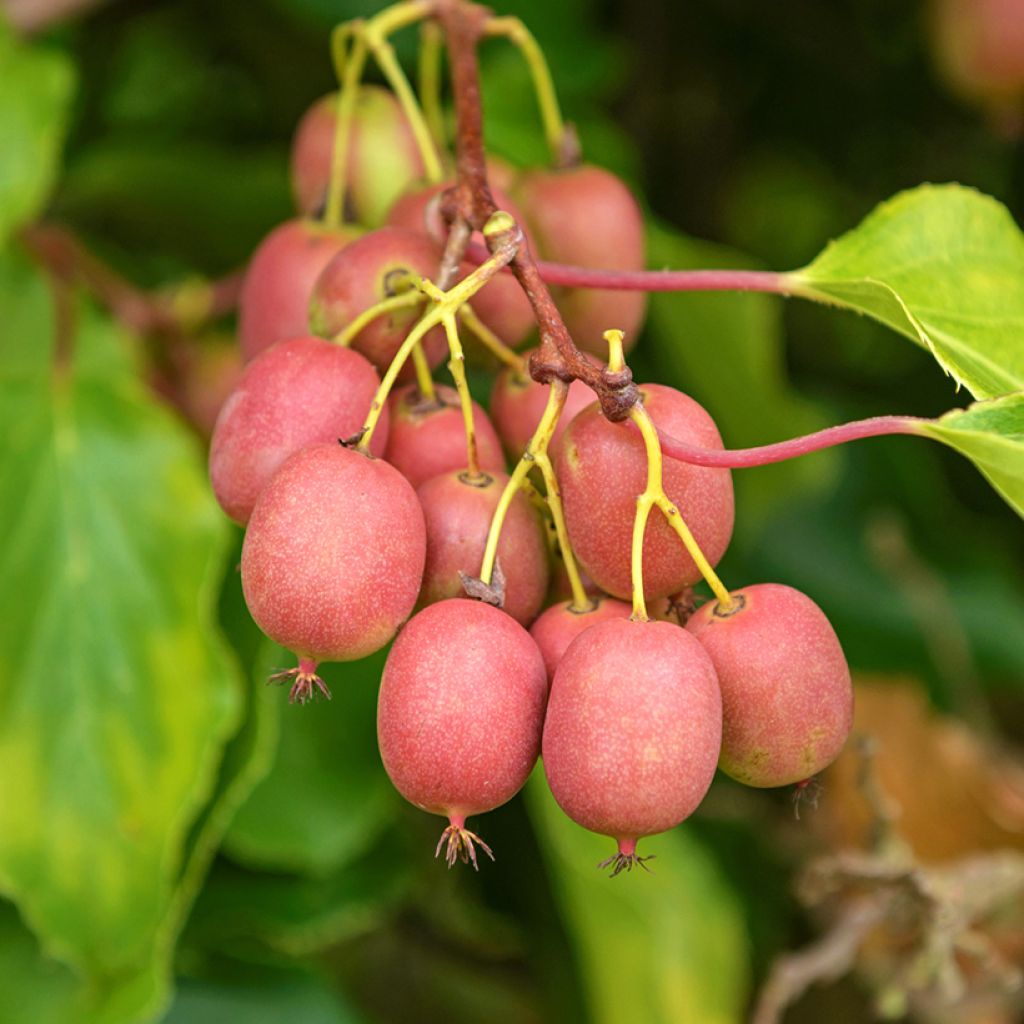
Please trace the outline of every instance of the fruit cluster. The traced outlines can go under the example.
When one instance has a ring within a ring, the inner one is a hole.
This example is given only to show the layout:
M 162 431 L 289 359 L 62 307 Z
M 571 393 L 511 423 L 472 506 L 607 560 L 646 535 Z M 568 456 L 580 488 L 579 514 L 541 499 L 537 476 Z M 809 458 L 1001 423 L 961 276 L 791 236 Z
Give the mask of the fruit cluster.
M 637 840 L 681 823 L 701 802 L 717 767 L 749 786 L 778 786 L 805 781 L 836 757 L 851 727 L 852 695 L 848 668 L 833 629 L 813 601 L 789 587 L 763 583 L 728 593 L 712 570 L 729 545 L 734 513 L 731 471 L 661 459 L 657 431 L 706 450 L 723 448 L 714 421 L 697 402 L 669 386 L 645 384 L 628 422 L 611 422 L 582 381 L 534 380 L 519 352 L 536 326 L 532 303 L 506 264 L 523 248 L 555 263 L 634 270 L 643 268 L 643 220 L 635 198 L 614 174 L 586 163 L 523 172 L 490 162 L 496 213 L 464 252 L 450 260 L 446 181 L 433 180 L 406 109 L 384 88 L 361 86 L 318 102 L 299 124 L 291 159 L 298 218 L 275 229 L 254 252 L 240 303 L 240 340 L 249 365 L 217 420 L 209 456 L 212 486 L 225 512 L 246 529 L 240 572 L 247 605 L 263 632 L 298 656 L 298 667 L 274 678 L 290 680 L 292 702 L 330 693 L 317 675 L 318 662 L 360 659 L 393 641 L 379 690 L 378 733 L 383 764 L 398 790 L 414 804 L 449 820 L 438 847 L 450 864 L 491 850 L 466 828 L 466 819 L 503 804 L 521 789 L 541 754 L 551 790 L 565 812 L 584 827 L 617 839 L 614 872 L 639 864 Z M 597 365 L 608 349 L 608 379 L 626 379 L 621 340 L 639 335 L 646 301 L 640 292 L 563 289 L 553 296 L 569 333 Z M 460 337 L 465 329 L 506 364 L 493 386 L 489 414 L 468 396 Z M 436 384 L 431 376 L 447 354 L 455 387 Z M 704 576 L 716 595 L 698 608 L 692 587 Z

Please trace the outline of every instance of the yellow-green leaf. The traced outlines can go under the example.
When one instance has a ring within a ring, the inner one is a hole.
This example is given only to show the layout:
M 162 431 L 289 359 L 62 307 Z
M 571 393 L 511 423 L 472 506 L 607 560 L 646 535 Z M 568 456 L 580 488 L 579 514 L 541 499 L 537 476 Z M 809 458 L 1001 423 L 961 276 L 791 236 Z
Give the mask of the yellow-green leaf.
M 34 217 L 48 197 L 56 177 L 60 153 L 66 129 L 74 76 L 70 62 L 63 54 L 18 41 L 0 12 L 0 113 L 0 246 L 14 229 Z
M 1020 515 L 1024 517 L 1024 394 L 1017 394 L 974 404 L 963 410 L 954 410 L 937 420 L 921 423 L 921 432 L 953 448 L 971 460 L 991 484 Z
M 810 265 L 786 276 L 790 293 L 852 309 L 877 319 L 930 351 L 943 370 L 979 398 L 989 398 L 1024 390 L 1024 236 L 1003 204 L 970 188 L 949 184 L 921 186 L 900 194 L 876 208 L 860 225 L 830 244 Z
M 215 787 L 224 744 L 238 723 L 241 696 L 237 672 L 214 627 L 213 605 L 228 536 L 227 525 L 210 495 L 199 453 L 190 435 L 141 386 L 125 339 L 110 321 L 83 304 L 75 304 L 58 345 L 50 284 L 11 253 L 0 264 L 0 430 L 5 449 L 0 465 L 0 529 L 6 541 L 0 559 L 0 766 L 0 891 L 15 903 L 46 954 L 75 967 L 103 1021 L 130 1020 L 165 994 L 173 922 L 180 918 L 183 877 L 194 890 L 191 834 Z

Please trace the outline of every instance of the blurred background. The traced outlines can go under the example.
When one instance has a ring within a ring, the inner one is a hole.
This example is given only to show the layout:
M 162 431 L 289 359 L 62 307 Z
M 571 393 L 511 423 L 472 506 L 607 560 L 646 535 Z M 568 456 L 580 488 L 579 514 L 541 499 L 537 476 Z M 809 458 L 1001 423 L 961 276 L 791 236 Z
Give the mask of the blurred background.
M 236 569 L 240 541 L 207 494 L 204 445 L 217 407 L 239 372 L 230 316 L 211 316 L 209 284 L 237 271 L 270 228 L 292 215 L 287 168 L 290 137 L 304 109 L 334 86 L 326 41 L 332 24 L 384 6 L 355 0 L 5 1 L 12 25 L 34 41 L 0 76 L 0 148 L 17 162 L 24 123 L 53 116 L 57 126 L 22 155 L 53 188 L 43 216 L 76 259 L 97 260 L 104 303 L 54 300 L 14 241 L 0 263 L 0 364 L 12 458 L 0 458 L 0 497 L 8 536 L 0 645 L 9 678 L 0 683 L 0 956 L 0 1022 L 452 1022 L 736 1022 L 749 1019 L 767 983 L 758 1023 L 893 1020 L 1005 1023 L 1022 1020 L 1024 795 L 1024 533 L 1017 518 L 965 459 L 921 439 L 884 438 L 737 476 L 737 536 L 719 571 L 732 585 L 777 580 L 810 593 L 833 621 L 858 680 L 858 732 L 840 763 L 796 809 L 790 793 L 746 790 L 721 777 L 692 821 L 650 843 L 654 872 L 608 879 L 593 867 L 609 845 L 564 820 L 539 781 L 479 826 L 499 858 L 476 874 L 431 859 L 439 821 L 406 806 L 391 789 L 376 755 L 373 710 L 382 657 L 327 669 L 333 703 L 293 709 L 261 682 L 285 656 L 261 639 L 243 607 Z M 524 18 L 545 48 L 566 114 L 577 126 L 586 157 L 625 176 L 649 213 L 649 266 L 799 268 L 891 194 L 924 181 L 973 184 L 1024 217 L 1024 4 L 979 0 L 1020 43 L 1017 89 L 976 82 L 937 43 L 928 2 L 700 0 L 635 3 L 511 0 L 495 8 Z M 730 448 L 770 442 L 846 420 L 891 412 L 932 416 L 967 403 L 926 352 L 864 317 L 769 296 L 665 295 L 653 298 L 633 372 L 687 390 L 713 413 Z M 546 154 L 527 77 L 516 52 L 496 40 L 483 47 L 488 146 L 518 167 L 544 162 Z M 88 365 L 70 393 L 45 368 L 63 365 L 69 321 Z M 154 291 L 175 304 L 172 330 L 139 300 Z M 416 34 L 397 36 L 398 55 L 412 68 Z M 25 366 L 47 385 L 34 392 L 16 383 Z M 484 401 L 491 381 L 484 366 L 473 379 Z M 65 117 L 68 137 L 59 159 L 53 152 Z

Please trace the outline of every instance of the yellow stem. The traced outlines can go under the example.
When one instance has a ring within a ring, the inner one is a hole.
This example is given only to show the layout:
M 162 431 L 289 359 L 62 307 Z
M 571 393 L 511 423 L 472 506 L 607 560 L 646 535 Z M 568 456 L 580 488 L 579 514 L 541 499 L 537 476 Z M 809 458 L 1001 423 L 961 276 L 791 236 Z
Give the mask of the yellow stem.
M 568 388 L 567 384 L 556 380 L 551 383 L 546 407 L 541 419 L 522 456 L 514 469 L 497 505 L 490 524 L 479 577 L 486 585 L 491 583 L 500 535 L 507 512 L 515 493 L 537 461 L 538 455 L 545 456 L 564 404 Z
M 428 309 L 406 337 L 388 368 L 376 393 L 362 431 L 362 436 L 358 446 L 361 451 L 368 452 L 370 441 L 387 399 L 398 375 L 413 349 L 430 329 L 442 322 L 446 316 L 455 315 L 460 306 L 466 302 L 514 257 L 518 244 L 501 245 L 490 257 L 448 291 L 443 292 L 425 278 L 418 281 L 418 288 L 433 301 L 433 305 Z
M 459 314 L 468 330 L 491 352 L 502 362 L 520 373 L 526 373 L 526 360 L 503 342 L 479 317 L 468 304 L 462 307 Z
M 411 355 L 417 379 L 417 386 L 420 393 L 426 401 L 433 401 L 435 397 L 435 388 L 431 369 L 426 357 L 422 344 L 417 344 L 412 348 Z
M 543 125 L 545 136 L 555 166 L 561 164 L 565 140 L 565 127 L 550 70 L 542 49 L 533 35 L 520 19 L 513 17 L 498 17 L 488 20 L 485 30 L 487 35 L 504 37 L 513 43 L 520 51 L 530 71 Z
M 415 306 L 423 302 L 423 297 L 417 289 L 387 298 L 367 309 L 354 319 L 340 332 L 332 339 L 335 343 L 343 347 L 348 347 L 359 333 L 373 320 L 393 312 Z
M 332 32 L 331 51 L 339 86 L 330 175 L 323 222 L 334 229 L 344 222 L 344 194 L 347 183 L 349 142 L 359 87 L 366 60 L 366 45 L 359 22 L 349 22 L 339 26 Z M 348 49 L 349 39 L 353 39 L 350 53 Z
M 632 539 L 631 572 L 633 596 L 633 617 L 642 620 L 647 618 L 643 592 L 642 562 L 644 531 L 651 508 L 656 505 L 680 538 L 723 610 L 729 610 L 735 602 L 704 555 L 677 508 L 664 491 L 662 476 L 662 456 L 656 427 L 642 404 L 638 403 L 630 412 L 630 417 L 640 430 L 646 449 L 648 474 L 646 488 L 637 500 L 637 510 Z
M 366 25 L 364 32 L 367 43 L 393 91 L 408 120 L 421 155 L 427 180 L 432 183 L 441 182 L 443 175 L 442 164 L 431 132 L 418 101 L 401 66 L 396 57 L 393 48 L 376 25 L 374 19 Z
M 535 454 L 536 463 L 540 469 L 546 485 L 546 501 L 551 513 L 570 586 L 572 597 L 570 609 L 581 612 L 590 609 L 594 603 L 586 592 L 581 579 L 575 557 L 569 538 L 557 478 L 549 456 L 545 452 Z
M 618 329 L 609 329 L 602 334 L 609 347 L 609 356 L 607 365 L 610 372 L 621 372 L 625 367 L 624 352 L 623 348 L 624 332 Z
M 443 36 L 440 28 L 434 21 L 423 21 L 421 28 L 418 68 L 419 93 L 424 115 L 434 141 L 439 148 L 444 149 L 446 137 L 444 118 L 441 99 L 442 89 L 442 52 Z
M 521 482 L 520 487 L 537 510 L 545 519 L 545 533 L 550 534 L 550 538 L 545 537 L 549 547 L 553 548 L 556 538 L 553 532 L 553 524 L 550 519 L 550 508 L 545 496 L 528 475 Z
M 465 358 L 459 337 L 455 314 L 445 315 L 443 322 L 449 346 L 450 358 L 448 366 L 453 378 L 459 398 L 464 422 L 467 454 L 467 472 L 470 479 L 477 477 L 480 472 L 471 396 L 465 371 Z

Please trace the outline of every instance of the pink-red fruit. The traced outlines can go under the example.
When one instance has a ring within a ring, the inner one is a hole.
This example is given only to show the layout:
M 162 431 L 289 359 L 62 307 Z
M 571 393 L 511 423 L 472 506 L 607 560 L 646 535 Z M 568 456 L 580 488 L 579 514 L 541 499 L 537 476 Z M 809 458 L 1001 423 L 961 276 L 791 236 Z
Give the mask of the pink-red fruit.
M 471 306 L 483 322 L 508 345 L 517 346 L 535 325 L 532 308 L 523 290 L 510 272 L 502 272 L 490 280 L 470 301 Z M 412 190 L 398 200 L 388 215 L 388 223 L 416 231 L 443 232 L 443 227 L 435 200 L 449 185 L 441 184 Z M 527 235 L 529 230 L 521 212 L 502 190 L 492 186 L 491 191 L 498 207 L 511 214 Z M 472 264 L 464 262 L 460 268 L 460 279 L 474 269 Z M 474 233 L 473 240 L 480 245 L 484 245 L 481 233 Z
M 475 845 L 491 851 L 464 827 L 466 818 L 493 809 L 508 801 L 522 788 L 538 757 L 547 688 L 543 662 L 537 646 L 523 627 L 497 608 L 468 599 L 452 599 L 428 606 L 413 617 L 399 635 L 388 656 L 381 683 L 378 708 L 378 740 L 384 766 L 396 788 L 410 802 L 428 812 L 448 817 L 450 824 L 442 835 L 438 853 L 444 845 L 449 866 L 458 858 L 476 863 Z
M 489 411 L 509 458 L 519 460 L 541 419 L 547 403 L 549 387 L 533 380 L 525 368 L 521 371 L 506 367 L 497 375 L 490 398 Z M 575 380 L 570 383 L 564 407 L 549 444 L 549 450 L 555 451 L 558 442 L 569 423 L 583 408 L 595 401 L 595 393 L 581 381 Z M 523 353 L 524 359 L 529 357 L 532 350 Z
M 467 468 L 467 452 L 464 423 L 457 393 L 452 387 L 437 385 L 433 400 L 424 399 L 415 385 L 408 385 L 394 390 L 390 400 L 391 416 L 388 445 L 384 457 L 405 475 L 414 487 L 446 472 Z M 473 411 L 479 466 L 485 472 L 504 471 L 504 458 L 499 439 L 486 413 L 475 401 Z
M 309 307 L 309 317 L 312 332 L 326 338 L 334 337 L 366 310 L 397 293 L 407 275 L 430 278 L 436 273 L 441 253 L 426 235 L 395 227 L 383 227 L 365 234 L 336 254 L 325 267 L 313 286 Z M 351 347 L 365 355 L 381 374 L 385 373 L 405 338 L 424 311 L 422 303 L 373 319 L 350 341 Z M 432 369 L 440 363 L 448 349 L 443 329 L 435 326 L 423 339 L 422 346 Z M 401 379 L 412 379 L 414 373 L 411 358 L 403 369 Z
M 420 603 L 424 605 L 465 594 L 460 572 L 475 577 L 479 575 L 487 537 L 492 517 L 509 478 L 506 474 L 493 471 L 470 477 L 466 470 L 456 470 L 428 480 L 417 491 L 424 512 L 427 534 L 427 554 Z M 547 591 L 549 568 L 547 546 L 538 513 L 520 489 L 513 498 L 504 521 L 497 549 L 497 560 L 504 578 L 504 611 L 523 625 L 528 625 L 540 609 Z
M 333 256 L 360 233 L 360 229 L 349 226 L 331 230 L 316 222 L 303 220 L 290 220 L 274 229 L 260 244 L 251 257 L 241 288 L 239 299 L 239 340 L 245 359 L 251 359 L 275 342 L 310 333 L 308 309 L 313 286 L 322 271 Z
M 423 174 L 422 159 L 409 124 L 399 104 L 387 89 L 364 84 L 358 91 L 350 130 L 346 169 L 347 186 L 343 198 L 346 216 L 370 227 L 380 225 L 392 203 L 409 185 Z M 332 93 L 313 104 L 300 120 L 293 143 L 291 159 L 292 190 L 299 211 L 308 216 L 319 216 L 325 208 L 332 164 L 337 120 L 338 93 Z
M 628 619 L 631 613 L 631 605 L 606 597 L 598 597 L 591 600 L 585 608 L 577 610 L 571 599 L 562 601 L 546 609 L 532 624 L 530 632 L 542 653 L 549 679 L 553 679 L 556 670 L 571 642 L 583 632 L 600 622 L 612 619 Z
M 380 380 L 370 363 L 358 353 L 312 337 L 300 337 L 277 343 L 250 363 L 222 409 L 213 432 L 209 461 L 210 477 L 216 497 L 226 513 L 243 526 L 248 521 L 258 495 L 281 464 L 295 452 L 310 445 L 348 439 L 357 433 L 364 423 Z M 387 441 L 388 413 L 384 408 L 370 446 L 373 455 L 382 456 Z
M 530 171 L 520 179 L 517 194 L 525 208 L 542 259 L 584 267 L 620 270 L 642 270 L 645 265 L 643 214 L 627 186 L 611 172 L 590 164 L 567 169 Z M 556 303 L 577 346 L 603 358 L 608 350 L 602 332 L 614 328 L 624 331 L 626 349 L 635 343 L 643 322 L 647 298 L 643 292 L 566 289 L 555 293 Z
M 425 556 L 425 531 L 422 512 L 413 488 L 391 465 L 335 443 L 308 447 L 288 458 L 259 495 L 249 523 L 242 551 L 241 578 L 246 602 L 256 623 L 273 640 L 300 656 L 300 671 L 292 697 L 300 701 L 309 696 L 314 679 L 306 666 L 317 662 L 355 660 L 382 648 L 412 611 L 419 591 Z
M 580 412 L 564 432 L 555 458 L 570 539 L 583 568 L 603 590 L 624 599 L 631 595 L 631 537 L 637 498 L 646 487 L 647 461 L 642 437 L 631 423 L 613 424 L 603 417 L 597 404 Z M 734 514 L 733 491 L 730 470 L 694 466 L 666 457 L 663 461 L 663 484 L 669 499 L 675 503 L 709 562 L 714 566 L 723 555 L 731 537 Z M 684 545 L 660 512 L 654 509 L 647 524 L 643 550 L 644 591 L 649 599 L 676 593 L 701 578 L 700 573 Z M 694 399 L 664 385 L 650 384 L 641 387 L 645 407 L 657 427 L 677 439 L 706 448 L 722 448 L 722 441 L 712 418 Z
M 1024 105 L 1024 0 L 933 0 L 931 20 L 935 54 L 939 67 L 952 88 L 967 99 L 984 104 L 996 115 L 1019 129 Z
M 756 787 L 774 787 L 805 781 L 825 768 L 838 756 L 852 727 L 853 697 L 849 668 L 835 633 L 821 609 L 806 595 L 788 586 L 763 583 L 732 592 L 733 604 L 728 610 L 712 600 L 689 618 L 686 629 L 699 639 L 715 665 L 722 691 L 724 725 L 720 768 L 738 781 Z
M 641 862 L 636 853 L 637 839 L 675 827 L 695 810 L 711 784 L 719 754 L 722 725 L 721 697 L 712 663 L 699 642 L 680 627 L 661 622 L 614 619 L 599 623 L 579 635 L 570 645 L 554 674 L 543 736 L 543 763 L 551 791 L 565 813 L 584 828 L 616 838 L 619 852 L 604 864 L 615 864 L 615 873 Z

